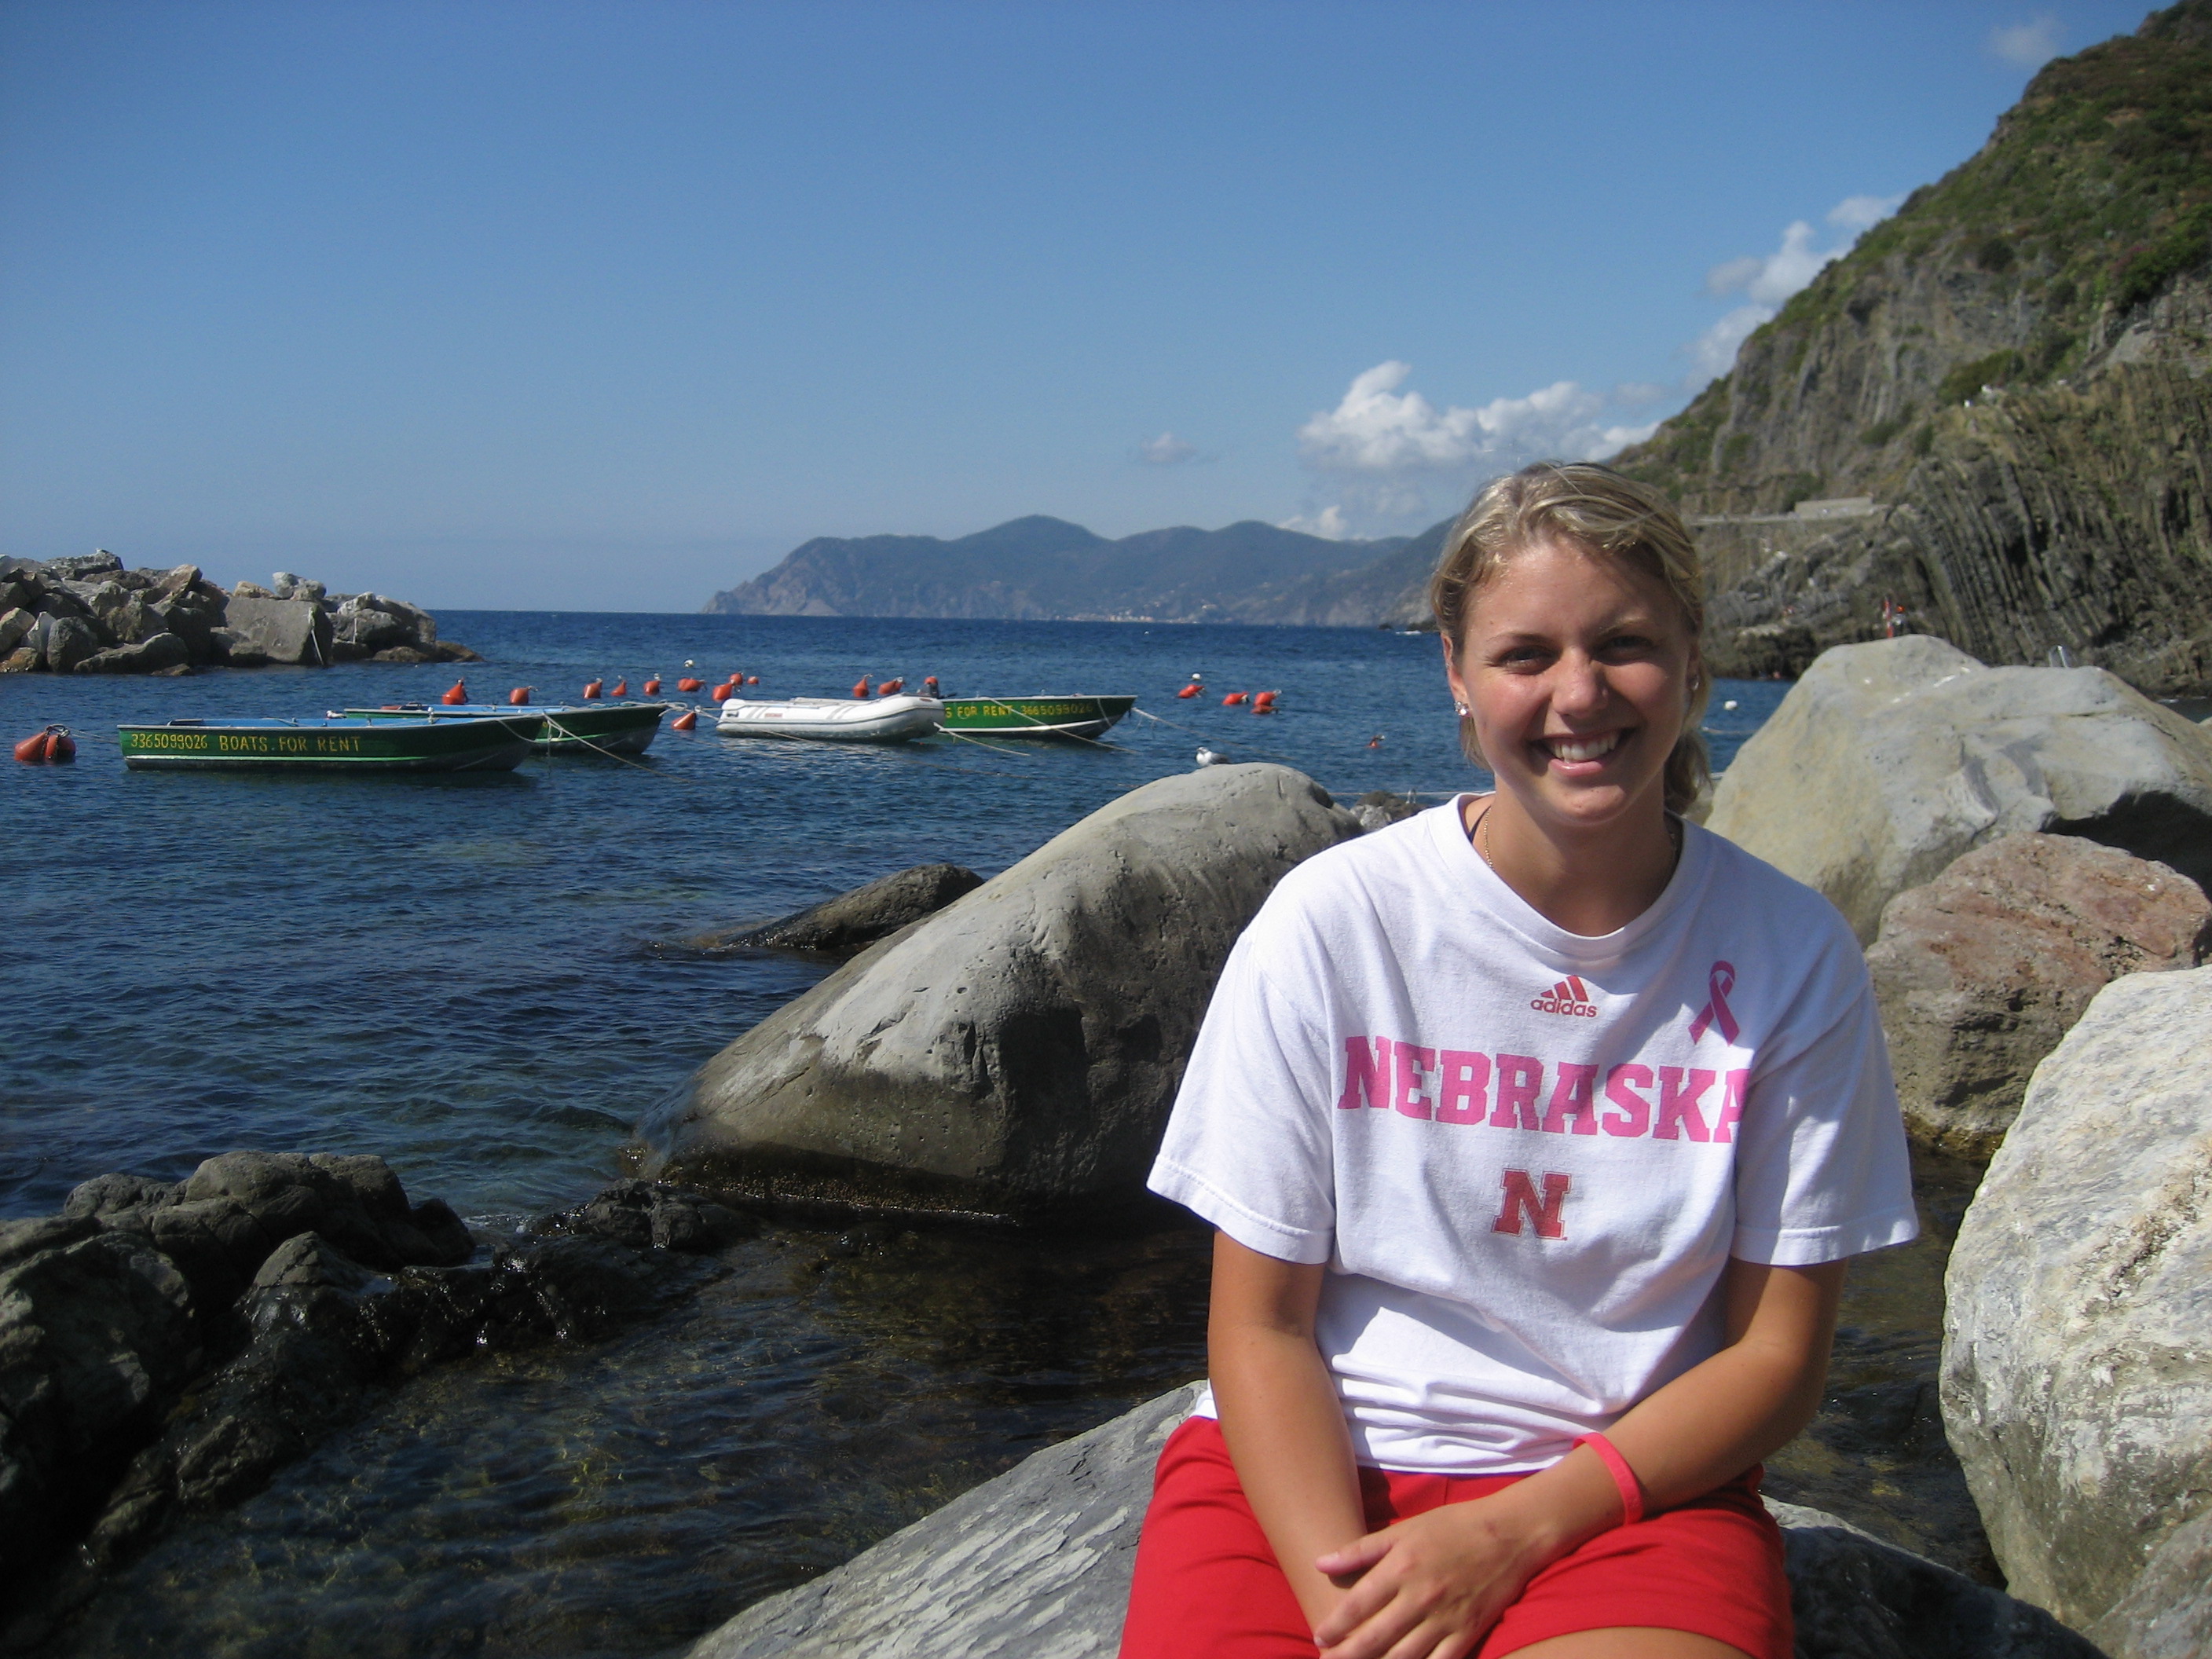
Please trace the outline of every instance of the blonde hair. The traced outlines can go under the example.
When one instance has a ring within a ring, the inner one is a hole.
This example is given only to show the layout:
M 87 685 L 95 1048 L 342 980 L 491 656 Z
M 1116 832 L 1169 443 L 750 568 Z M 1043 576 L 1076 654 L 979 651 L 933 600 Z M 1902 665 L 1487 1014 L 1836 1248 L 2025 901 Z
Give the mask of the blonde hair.
M 1662 493 L 1595 463 L 1545 463 L 1495 479 L 1482 489 L 1452 527 L 1428 589 L 1431 606 L 1455 660 L 1476 593 L 1521 550 L 1538 542 L 1559 540 L 1653 578 L 1664 585 L 1682 614 L 1694 647 L 1701 639 L 1704 619 L 1703 576 L 1697 548 L 1678 512 Z M 1669 755 L 1663 778 L 1667 809 L 1680 813 L 1695 801 L 1711 777 L 1699 727 L 1711 688 L 1702 670 L 1692 674 L 1682 729 Z M 1472 760 L 1486 767 L 1471 718 L 1461 719 L 1462 747 Z

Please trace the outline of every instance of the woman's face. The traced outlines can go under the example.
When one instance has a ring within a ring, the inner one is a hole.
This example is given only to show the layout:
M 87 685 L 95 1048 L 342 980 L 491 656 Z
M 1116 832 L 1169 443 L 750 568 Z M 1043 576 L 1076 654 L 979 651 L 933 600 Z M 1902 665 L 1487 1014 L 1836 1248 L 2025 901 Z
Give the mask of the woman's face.
M 1455 697 L 1469 708 L 1481 748 L 1502 789 L 1535 820 L 1568 831 L 1603 828 L 1663 803 L 1664 768 L 1686 718 L 1691 676 L 1701 671 L 1686 621 L 1665 584 L 1628 566 L 1552 539 L 1522 548 L 1475 592 L 1456 651 L 1446 642 L 1447 673 Z

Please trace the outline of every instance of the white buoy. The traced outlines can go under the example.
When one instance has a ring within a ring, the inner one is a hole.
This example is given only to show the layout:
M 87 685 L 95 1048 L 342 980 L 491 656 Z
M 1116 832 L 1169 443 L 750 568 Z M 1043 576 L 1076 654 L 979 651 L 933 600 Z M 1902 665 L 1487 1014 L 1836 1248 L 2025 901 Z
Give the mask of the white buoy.
M 1723 705 L 1724 710 L 1732 711 L 1736 709 L 1739 705 L 1737 700 L 1725 700 Z

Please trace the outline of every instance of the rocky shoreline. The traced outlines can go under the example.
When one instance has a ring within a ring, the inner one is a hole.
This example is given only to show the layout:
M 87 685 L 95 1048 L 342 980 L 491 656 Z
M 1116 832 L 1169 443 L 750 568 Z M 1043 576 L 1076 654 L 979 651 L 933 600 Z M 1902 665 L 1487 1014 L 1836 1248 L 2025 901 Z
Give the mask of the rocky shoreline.
M 279 571 L 268 588 L 246 580 L 227 592 L 191 563 L 164 570 L 125 568 L 118 556 L 101 549 L 90 555 L 46 561 L 0 558 L 0 672 L 186 674 L 204 666 L 255 667 L 274 664 L 319 666 L 365 659 L 404 664 L 481 661 L 469 647 L 439 639 L 434 618 L 415 605 L 376 593 L 330 593 L 322 584 Z
M 716 1253 L 759 1231 L 761 1214 L 836 1210 L 1056 1227 L 1141 1203 L 1141 1175 L 1191 1040 L 1228 945 L 1285 870 L 1402 811 L 1382 799 L 1348 813 L 1299 773 L 1250 764 L 1166 778 L 1117 799 L 988 882 L 950 865 L 901 872 L 781 921 L 709 929 L 655 947 L 696 957 L 788 950 L 848 958 L 834 974 L 737 1039 L 652 1123 L 648 1175 L 499 1239 L 476 1240 L 435 1202 L 412 1206 L 380 1160 L 227 1153 L 173 1186 L 107 1176 L 76 1189 L 61 1215 L 0 1227 L 0 1550 L 54 1550 L 41 1517 L 65 1517 L 74 1565 L 16 1628 L 58 1619 L 173 1518 L 233 1503 L 392 1386 L 448 1358 L 518 1343 L 587 1341 L 726 1271 Z M 1896 1447 L 1954 1448 L 2013 1596 L 1816 1512 L 1781 1504 L 1805 1655 L 2087 1656 L 2172 1659 L 2209 1644 L 2212 1345 L 2200 1267 L 2209 1249 L 2202 1083 L 2212 1063 L 2212 908 L 2200 885 L 2212 843 L 2212 737 L 2098 671 L 1991 669 L 1935 641 L 1905 639 L 1830 651 L 1735 760 L 1714 798 L 1711 825 L 1826 894 L 1862 930 L 1911 1131 L 1924 1145 L 1994 1160 L 1961 1222 L 1945 1295 L 1940 1395 L 1929 1357 L 1879 1405 Z M 890 1641 L 914 1654 L 1108 1651 L 1152 1450 L 1181 1409 L 1173 1394 L 1025 1462 L 819 1580 L 754 1607 L 695 1648 L 699 1659 L 852 1650 Z M 878 1630 L 923 1586 L 934 1612 Z M 1820 1501 L 1867 1518 L 1832 1482 Z M 1823 1406 L 1856 1424 L 1861 1401 Z

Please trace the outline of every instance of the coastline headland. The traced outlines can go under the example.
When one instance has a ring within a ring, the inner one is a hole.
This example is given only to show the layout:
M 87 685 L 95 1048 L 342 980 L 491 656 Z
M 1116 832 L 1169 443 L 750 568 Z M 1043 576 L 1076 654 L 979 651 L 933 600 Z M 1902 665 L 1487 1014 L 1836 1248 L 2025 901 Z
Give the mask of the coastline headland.
M 480 661 L 467 647 L 439 640 L 435 619 L 418 606 L 378 593 L 338 593 L 288 572 L 275 573 L 270 587 L 244 580 L 228 592 L 189 562 L 164 570 L 126 568 L 117 555 L 102 549 L 92 554 L 46 561 L 0 558 L 0 673 L 52 672 L 182 675 L 204 666 L 325 665 L 364 660 L 405 664 Z

